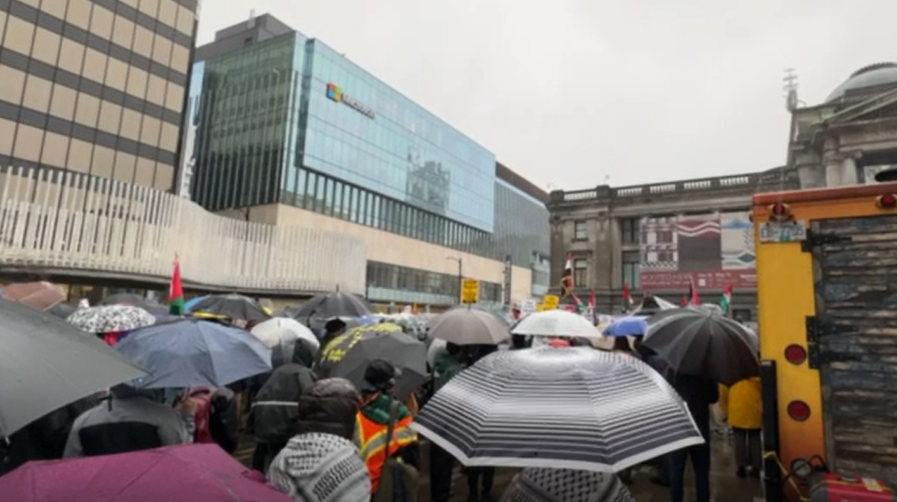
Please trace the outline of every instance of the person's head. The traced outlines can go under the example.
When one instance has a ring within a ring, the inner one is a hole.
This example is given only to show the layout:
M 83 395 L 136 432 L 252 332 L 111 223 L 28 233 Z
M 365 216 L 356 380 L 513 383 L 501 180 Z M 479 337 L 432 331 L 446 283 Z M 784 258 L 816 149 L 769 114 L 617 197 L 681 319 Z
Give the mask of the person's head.
M 378 393 L 391 393 L 395 386 L 396 379 L 399 375 L 399 371 L 389 362 L 383 359 L 377 359 L 370 363 L 364 373 L 364 384 L 361 392 L 366 395 Z
M 636 502 L 630 492 L 615 473 L 610 473 L 565 469 L 526 468 L 515 476 L 501 498 L 501 502 Z
M 296 340 L 291 357 L 291 362 L 309 368 L 313 367 L 319 348 L 309 341 L 301 338 Z
M 350 439 L 325 433 L 301 434 L 292 438 L 274 460 L 269 468 L 268 477 L 272 485 L 285 494 L 291 500 L 310 502 L 369 502 L 371 495 L 371 482 L 369 472 L 359 453 L 358 449 Z
M 325 323 L 324 330 L 325 328 L 325 335 L 331 336 L 339 334 L 346 329 L 347 325 L 344 321 L 338 318 L 333 318 Z
M 629 341 L 626 337 L 621 336 L 614 338 L 613 350 L 620 351 L 625 351 L 629 352 L 632 351 Z
M 308 433 L 324 433 L 333 434 L 350 440 L 354 437 L 355 421 L 361 398 L 355 386 L 348 380 L 341 378 L 327 378 L 316 382 L 299 398 L 299 409 L 303 410 L 298 423 L 297 432 L 301 434 Z

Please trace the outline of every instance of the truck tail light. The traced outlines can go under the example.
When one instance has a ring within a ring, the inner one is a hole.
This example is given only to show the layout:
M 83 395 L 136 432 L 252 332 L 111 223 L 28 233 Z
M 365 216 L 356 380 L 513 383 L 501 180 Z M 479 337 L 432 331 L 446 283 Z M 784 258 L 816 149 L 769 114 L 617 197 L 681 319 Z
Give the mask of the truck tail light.
M 786 347 L 784 354 L 785 359 L 790 363 L 795 365 L 799 365 L 803 363 L 807 358 L 807 350 L 803 347 L 797 344 L 793 344 Z
M 793 420 L 800 422 L 806 421 L 811 416 L 811 410 L 808 404 L 799 400 L 794 400 L 787 404 L 787 412 L 789 417 Z
M 893 194 L 885 194 L 880 196 L 876 200 L 876 204 L 879 208 L 888 209 L 892 209 L 897 207 L 897 195 Z

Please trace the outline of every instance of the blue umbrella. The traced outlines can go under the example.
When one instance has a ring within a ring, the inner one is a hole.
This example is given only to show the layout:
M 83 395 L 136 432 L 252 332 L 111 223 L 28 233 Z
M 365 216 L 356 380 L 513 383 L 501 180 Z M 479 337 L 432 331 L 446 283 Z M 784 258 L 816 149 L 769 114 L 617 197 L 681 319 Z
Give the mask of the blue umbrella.
M 604 330 L 603 335 L 612 337 L 635 336 L 643 336 L 647 329 L 646 316 L 627 316 L 613 320 L 608 327 Z
M 138 388 L 179 388 L 197 386 L 220 387 L 240 380 L 271 371 L 271 352 L 259 339 L 242 330 L 203 320 L 188 318 L 136 330 L 115 346 L 124 355 L 145 369 L 149 376 L 134 380 L 131 384 Z
M 184 308 L 184 313 L 190 313 L 195 306 L 199 303 L 207 298 L 207 296 L 200 296 L 192 299 L 186 302 Z

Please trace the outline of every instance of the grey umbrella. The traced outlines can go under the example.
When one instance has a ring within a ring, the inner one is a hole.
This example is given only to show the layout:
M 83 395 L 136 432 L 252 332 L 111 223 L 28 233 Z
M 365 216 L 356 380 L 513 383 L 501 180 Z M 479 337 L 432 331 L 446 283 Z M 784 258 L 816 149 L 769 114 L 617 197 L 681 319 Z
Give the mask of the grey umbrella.
M 428 376 L 427 365 L 427 350 L 426 345 L 414 337 L 403 332 L 400 326 L 390 323 L 382 323 L 377 325 L 361 326 L 350 330 L 331 341 L 319 354 L 318 373 L 320 378 L 339 377 L 348 379 L 360 389 L 364 382 L 364 374 L 370 362 L 379 359 L 387 360 L 402 373 L 396 380 L 395 394 L 403 399 L 425 382 Z
M 472 345 L 476 344 L 491 345 L 497 345 L 509 339 L 510 335 L 509 326 L 493 314 L 482 310 L 463 308 L 453 309 L 435 317 L 426 324 L 430 337 L 441 339 L 459 345 Z
M 678 373 L 704 377 L 726 385 L 730 385 L 747 378 L 759 375 L 758 338 L 751 330 L 737 322 L 724 316 L 719 308 L 699 306 L 667 310 L 649 318 L 643 346 L 654 351 L 661 357 Z
M 104 388 L 139 377 L 145 373 L 122 357 L 113 349 L 92 335 L 82 332 L 62 319 L 17 303 L 0 300 L 0 437 L 5 437 L 45 414 Z
M 451 380 L 422 408 L 411 427 L 450 453 L 467 466 L 494 466 L 560 468 L 596 471 L 618 471 L 667 453 L 704 442 L 683 401 L 659 374 L 634 357 L 584 348 L 544 348 L 497 352 L 483 359 Z

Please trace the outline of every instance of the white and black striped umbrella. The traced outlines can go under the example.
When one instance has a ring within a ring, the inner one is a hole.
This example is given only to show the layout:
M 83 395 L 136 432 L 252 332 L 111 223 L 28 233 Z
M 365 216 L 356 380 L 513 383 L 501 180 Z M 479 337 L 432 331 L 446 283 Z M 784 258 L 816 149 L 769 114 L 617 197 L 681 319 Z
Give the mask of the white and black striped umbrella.
M 634 357 L 584 348 L 546 348 L 496 352 L 450 380 L 423 408 L 411 427 L 469 466 L 493 466 L 563 468 L 597 471 L 618 471 L 675 450 L 704 442 L 683 401 L 658 373 Z

